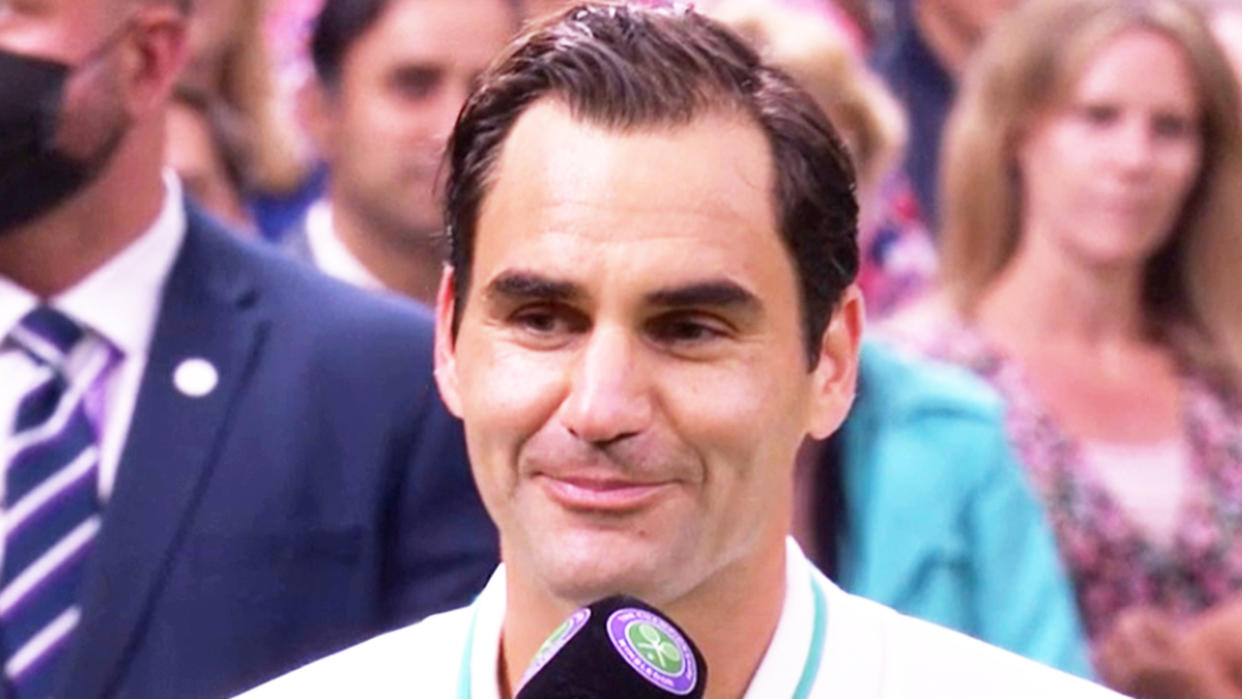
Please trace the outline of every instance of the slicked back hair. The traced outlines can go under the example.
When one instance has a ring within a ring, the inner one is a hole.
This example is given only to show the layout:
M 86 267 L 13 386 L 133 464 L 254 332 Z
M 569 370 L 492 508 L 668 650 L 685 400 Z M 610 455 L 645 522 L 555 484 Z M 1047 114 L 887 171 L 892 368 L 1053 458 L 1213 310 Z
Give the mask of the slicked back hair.
M 764 63 L 742 39 L 720 24 L 688 9 L 595 4 L 576 6 L 533 27 L 497 59 L 464 105 L 448 145 L 444 209 L 451 244 L 450 261 L 455 275 L 453 335 L 457 333 L 470 285 L 478 216 L 496 170 L 504 141 L 521 114 L 535 102 L 548 97 L 562 101 L 577 120 L 620 132 L 642 128 L 687 125 L 702 114 L 739 113 L 753 120 L 768 140 L 774 166 L 773 204 L 778 230 L 798 277 L 804 339 L 811 368 L 818 362 L 823 332 L 846 287 L 855 279 L 859 262 L 854 170 L 841 140 L 817 104 L 788 75 Z

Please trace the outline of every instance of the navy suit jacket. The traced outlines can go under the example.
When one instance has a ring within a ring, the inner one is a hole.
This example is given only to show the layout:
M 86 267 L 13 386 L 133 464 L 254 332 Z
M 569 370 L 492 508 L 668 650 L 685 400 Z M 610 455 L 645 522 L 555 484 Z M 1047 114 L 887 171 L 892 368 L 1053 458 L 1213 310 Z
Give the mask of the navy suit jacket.
M 319 656 L 434 612 L 468 603 L 497 563 L 496 532 L 479 501 L 468 467 L 460 425 L 441 405 L 432 376 L 432 321 L 411 303 L 365 294 L 234 237 L 190 207 L 187 235 L 166 286 L 130 430 L 81 595 L 82 616 L 57 697 L 215 697 L 238 692 Z M 173 379 L 176 368 L 191 357 L 205 359 L 217 369 L 220 381 L 208 395 L 193 398 L 178 389 Z

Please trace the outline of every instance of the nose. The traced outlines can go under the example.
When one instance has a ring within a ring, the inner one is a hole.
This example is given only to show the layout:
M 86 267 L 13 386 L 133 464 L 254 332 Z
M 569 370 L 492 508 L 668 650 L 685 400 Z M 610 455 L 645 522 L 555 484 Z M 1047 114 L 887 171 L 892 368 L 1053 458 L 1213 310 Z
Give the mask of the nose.
M 568 392 L 559 410 L 559 418 L 563 426 L 578 439 L 597 444 L 605 444 L 639 434 L 649 426 L 653 414 L 650 387 L 635 338 L 630 337 L 621 329 L 597 327 L 581 350 L 571 369 Z
M 1121 129 L 1114 147 L 1116 160 L 1128 174 L 1138 174 L 1147 171 L 1153 161 L 1156 135 L 1153 128 L 1144 120 L 1136 119 L 1130 119 Z

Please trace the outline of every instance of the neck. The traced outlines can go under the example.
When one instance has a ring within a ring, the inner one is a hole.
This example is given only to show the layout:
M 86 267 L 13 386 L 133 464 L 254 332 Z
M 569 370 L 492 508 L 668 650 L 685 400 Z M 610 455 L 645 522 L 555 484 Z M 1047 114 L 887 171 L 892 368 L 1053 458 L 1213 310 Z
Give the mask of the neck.
M 109 163 L 96 179 L 60 205 L 19 229 L 0 234 L 0 273 L 40 297 L 47 298 L 69 289 L 106 263 L 142 234 L 157 217 L 163 202 L 164 188 L 161 177 L 162 161 L 162 130 L 134 128 L 126 137 Z
M 1088 267 L 1074 261 L 1071 257 L 1049 245 L 1022 244 L 1014 258 L 983 297 L 978 308 L 979 321 L 1002 345 L 1035 342 L 1046 346 L 1055 345 L 1100 348 L 1147 341 L 1147 330 L 1141 300 L 1143 272 L 1141 264 L 1105 269 Z M 1024 240 L 1041 240 L 1046 236 L 1026 235 Z
M 396 230 L 366 219 L 349 206 L 340 205 L 341 199 L 334 197 L 332 201 L 333 228 L 341 241 L 360 263 L 388 289 L 412 298 L 428 306 L 435 306 L 436 294 L 446 255 L 443 239 L 438 231 L 419 232 L 408 230 Z
M 707 697 L 714 699 L 735 698 L 744 694 L 773 637 L 783 609 L 785 584 L 785 544 L 782 536 L 778 542 L 761 545 L 761 555 L 753 560 L 741 561 L 728 565 L 682 598 L 660 606 L 661 611 L 682 627 L 699 648 L 707 662 L 710 673 Z M 551 597 L 522 577 L 521 572 L 507 567 L 507 599 L 498 670 L 502 697 L 511 697 L 525 669 L 544 640 L 579 605 Z
M 953 75 L 960 75 L 967 59 L 980 38 L 978 32 L 972 29 L 962 18 L 954 16 L 951 10 L 934 7 L 932 3 L 916 1 L 913 5 L 914 20 L 924 41 L 945 68 Z

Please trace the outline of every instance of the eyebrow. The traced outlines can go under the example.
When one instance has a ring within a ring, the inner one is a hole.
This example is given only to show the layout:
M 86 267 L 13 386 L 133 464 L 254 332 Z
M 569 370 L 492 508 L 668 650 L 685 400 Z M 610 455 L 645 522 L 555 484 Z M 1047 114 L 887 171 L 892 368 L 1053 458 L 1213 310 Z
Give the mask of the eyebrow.
M 539 300 L 544 301 L 567 301 L 585 296 L 585 291 L 577 284 L 568 281 L 549 278 L 533 272 L 521 271 L 508 271 L 493 279 L 484 290 L 484 296 L 489 299 L 496 300 L 523 301 Z
M 673 308 L 702 306 L 722 308 L 733 308 L 748 313 L 756 313 L 762 310 L 763 304 L 757 296 L 736 283 L 728 280 L 721 279 L 692 283 L 687 285 L 654 291 L 646 296 L 646 302 L 650 305 Z
M 702 307 L 734 308 L 747 313 L 759 313 L 763 307 L 761 300 L 751 292 L 734 282 L 721 279 L 697 282 L 681 286 L 656 290 L 645 295 L 644 300 L 647 305 L 669 308 Z M 484 297 L 490 300 L 523 301 L 549 301 L 566 302 L 587 297 L 585 289 L 577 283 L 559 279 L 553 279 L 534 272 L 514 270 L 506 272 L 493 279 L 484 290 Z

